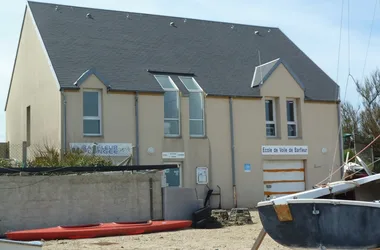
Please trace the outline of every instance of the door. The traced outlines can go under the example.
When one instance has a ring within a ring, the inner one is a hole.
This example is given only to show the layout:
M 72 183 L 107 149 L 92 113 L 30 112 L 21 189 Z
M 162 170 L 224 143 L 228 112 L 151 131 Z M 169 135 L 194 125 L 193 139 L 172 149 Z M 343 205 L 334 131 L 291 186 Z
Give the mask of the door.
M 302 160 L 297 161 L 264 161 L 263 169 L 264 191 L 264 195 L 265 199 L 269 199 L 303 191 L 305 190 L 305 177 L 304 164 Z
M 181 167 L 181 163 L 177 163 L 171 162 L 169 163 L 163 163 L 166 164 L 177 164 L 178 166 L 178 168 L 166 169 L 164 170 L 163 181 L 163 186 L 170 187 L 181 187 Z

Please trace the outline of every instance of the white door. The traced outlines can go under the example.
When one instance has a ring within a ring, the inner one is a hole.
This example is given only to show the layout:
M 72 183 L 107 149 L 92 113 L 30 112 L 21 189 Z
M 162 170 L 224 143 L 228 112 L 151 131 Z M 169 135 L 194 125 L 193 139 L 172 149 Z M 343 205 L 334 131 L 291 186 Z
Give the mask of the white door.
M 305 177 L 304 164 L 302 160 L 298 161 L 264 161 L 263 169 L 264 191 L 264 195 L 265 199 L 269 199 L 303 191 L 305 190 Z

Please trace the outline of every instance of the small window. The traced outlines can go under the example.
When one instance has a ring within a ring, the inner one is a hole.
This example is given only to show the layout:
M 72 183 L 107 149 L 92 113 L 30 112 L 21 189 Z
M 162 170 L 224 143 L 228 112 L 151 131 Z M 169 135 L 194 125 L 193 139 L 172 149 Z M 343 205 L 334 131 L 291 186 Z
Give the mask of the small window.
M 97 136 L 101 135 L 101 92 L 99 91 L 91 90 L 87 90 L 83 92 L 83 131 L 84 135 L 93 136 Z
M 276 135 L 276 122 L 275 115 L 276 117 L 275 110 L 275 106 L 274 99 L 267 99 L 265 102 L 265 106 L 266 124 L 266 136 L 269 137 L 275 137 Z
M 165 136 L 180 136 L 180 116 L 179 95 L 179 91 L 177 87 L 169 76 L 159 75 L 155 75 L 156 79 L 165 92 L 164 97 L 164 132 Z
M 182 82 L 186 88 L 189 92 L 189 118 L 190 136 L 195 137 L 203 137 L 205 134 L 204 111 L 204 100 L 203 91 L 194 78 L 190 77 L 179 77 Z
M 297 137 L 297 125 L 296 108 L 296 104 L 295 100 L 287 100 L 287 121 L 288 133 L 288 137 Z

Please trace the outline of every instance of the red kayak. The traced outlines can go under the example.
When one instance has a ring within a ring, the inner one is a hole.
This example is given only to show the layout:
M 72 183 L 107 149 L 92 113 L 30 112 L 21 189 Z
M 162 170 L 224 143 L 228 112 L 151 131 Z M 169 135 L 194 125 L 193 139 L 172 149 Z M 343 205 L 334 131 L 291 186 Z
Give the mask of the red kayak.
M 75 239 L 100 237 L 111 236 L 130 235 L 175 230 L 191 227 L 192 221 L 188 220 L 179 220 L 177 221 L 158 221 L 136 222 L 119 222 L 105 223 L 71 226 L 61 226 L 49 228 L 38 229 L 17 231 L 9 232 L 5 234 L 8 239 L 13 240 L 29 241 L 38 240 Z

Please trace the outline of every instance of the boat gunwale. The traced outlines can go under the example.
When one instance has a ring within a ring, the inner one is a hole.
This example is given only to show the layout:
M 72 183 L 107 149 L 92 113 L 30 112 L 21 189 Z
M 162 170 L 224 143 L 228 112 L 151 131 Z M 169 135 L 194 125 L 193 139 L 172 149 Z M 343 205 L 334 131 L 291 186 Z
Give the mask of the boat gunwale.
M 360 206 L 372 207 L 376 208 L 380 208 L 380 203 L 378 203 L 371 201 L 365 201 L 351 200 L 331 199 L 295 199 L 286 201 L 290 204 L 324 204 L 341 205 Z

